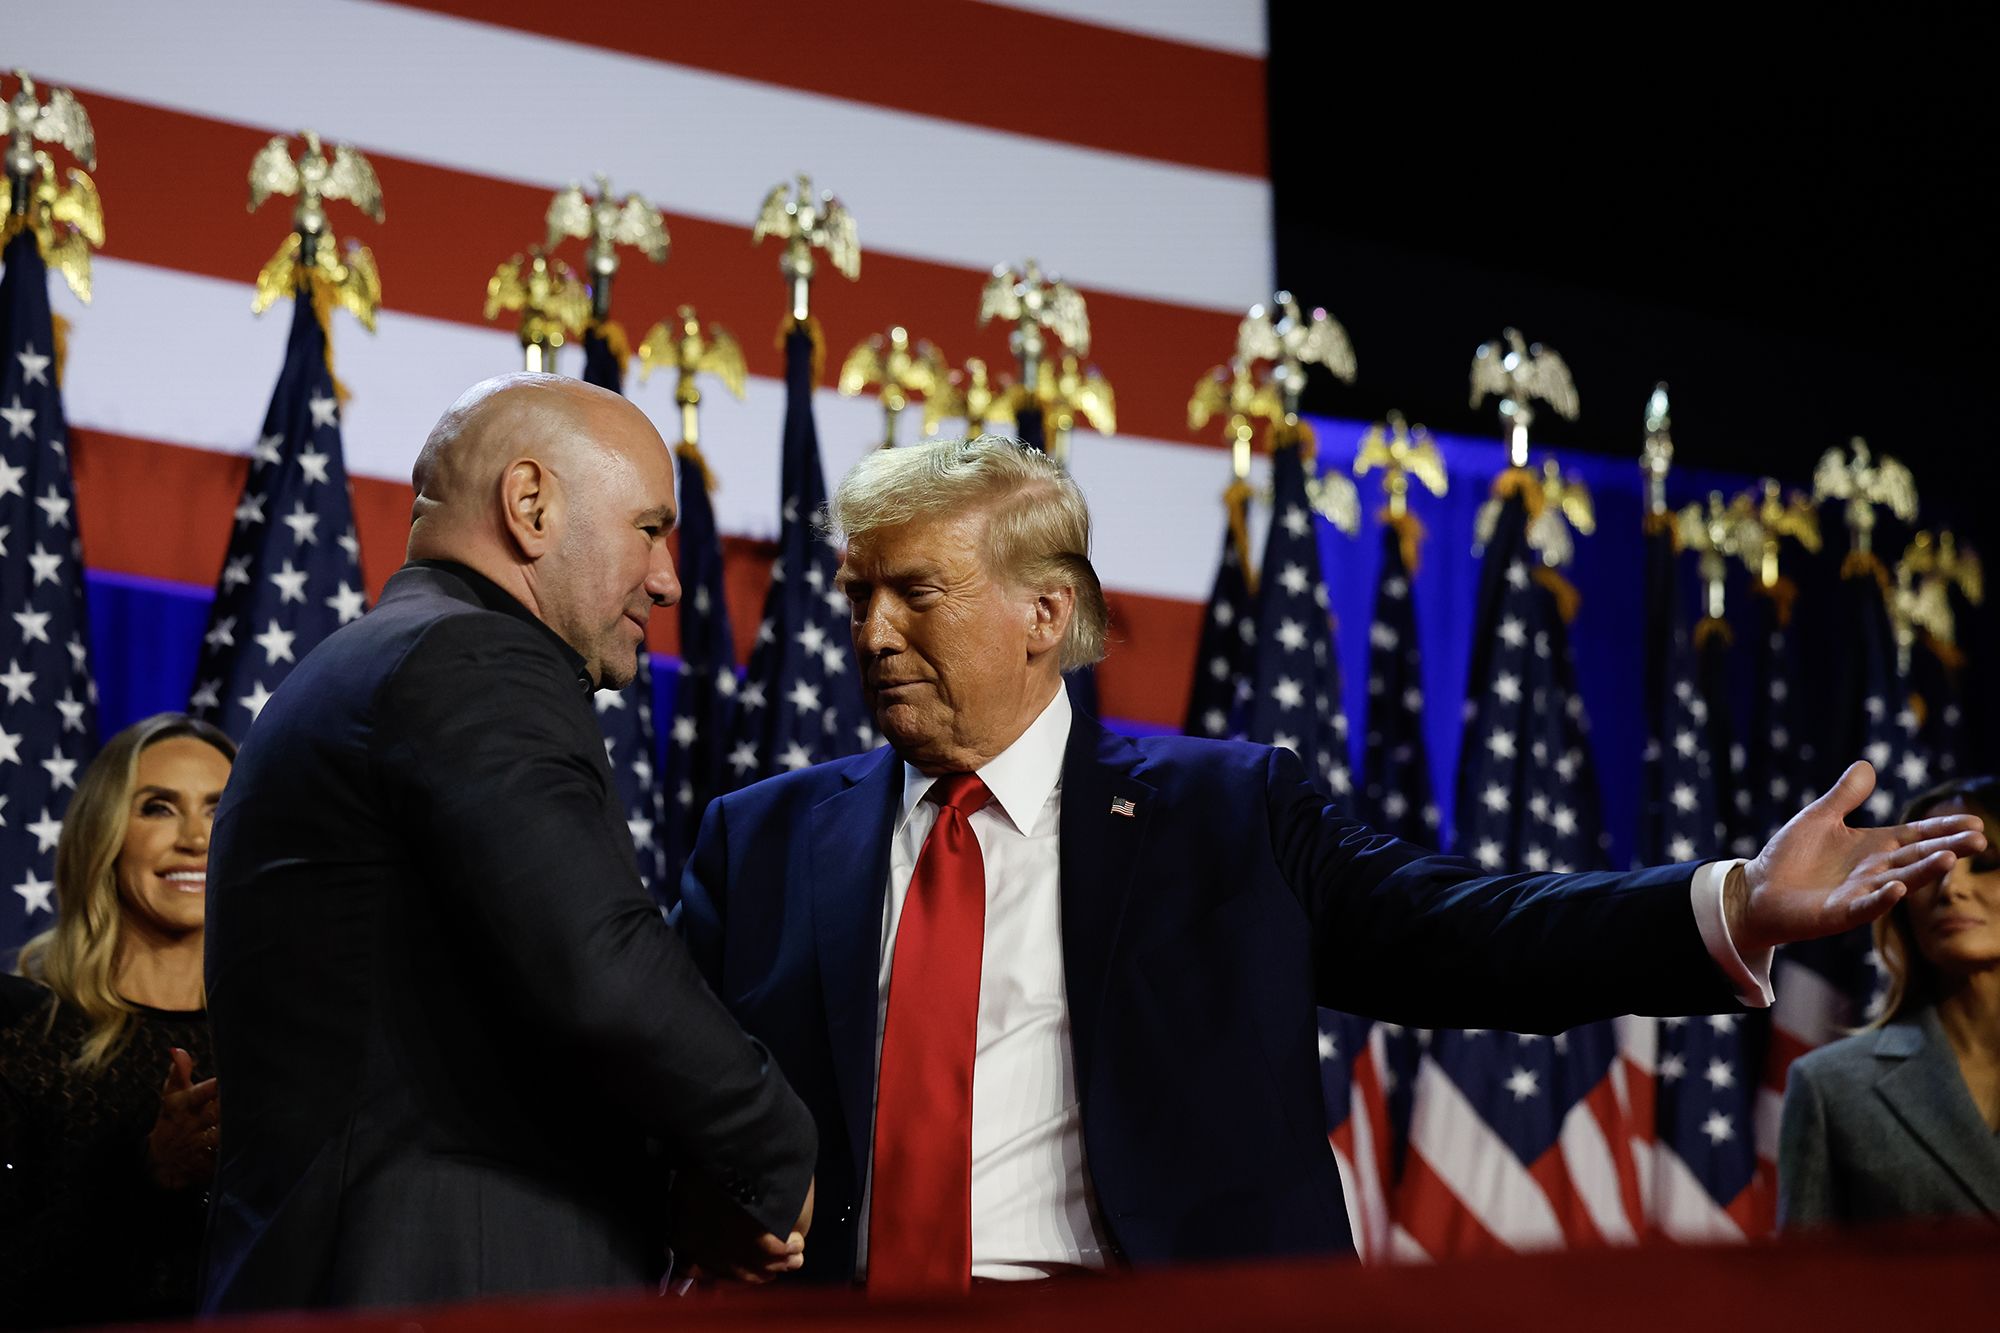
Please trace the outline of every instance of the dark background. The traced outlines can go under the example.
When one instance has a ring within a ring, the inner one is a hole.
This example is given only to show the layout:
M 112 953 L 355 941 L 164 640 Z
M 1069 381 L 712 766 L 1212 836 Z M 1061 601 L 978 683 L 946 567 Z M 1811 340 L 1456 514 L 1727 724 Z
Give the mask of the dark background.
M 1271 0 L 1270 129 L 1278 279 L 1308 305 L 1323 305 L 1354 334 L 1360 375 L 1352 387 L 1317 377 L 1304 405 L 1312 413 L 1378 419 L 1392 407 L 1437 429 L 1497 436 L 1494 406 L 1469 407 L 1466 380 L 1473 349 L 1510 325 L 1562 352 L 1583 405 L 1577 423 L 1539 413 L 1536 444 L 1636 457 L 1653 383 L 1669 381 L 1677 464 L 1809 483 L 1816 459 L 1858 433 L 1914 470 L 1925 525 L 1948 525 L 1992 562 L 2000 552 L 1990 511 L 2000 468 L 1993 388 L 2000 351 L 2000 210 L 1992 201 L 2000 144 L 1993 63 L 2000 30 L 1990 17 L 1822 11 L 1787 19 L 1620 5 L 1582 15 L 1528 6 L 1417 10 L 1355 26 L 1350 7 Z M 2000 722 L 1976 685 L 1991 669 L 1996 609 L 1992 602 L 1963 626 L 1976 764 L 2000 755 Z M 1893 565 L 1906 534 L 1889 530 L 1876 548 Z M 1846 547 L 1837 522 L 1827 524 L 1830 551 Z

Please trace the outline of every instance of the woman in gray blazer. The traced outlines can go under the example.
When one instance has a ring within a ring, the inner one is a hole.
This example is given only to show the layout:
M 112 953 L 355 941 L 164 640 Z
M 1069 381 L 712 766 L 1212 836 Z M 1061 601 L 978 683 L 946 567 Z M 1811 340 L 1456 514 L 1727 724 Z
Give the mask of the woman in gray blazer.
M 1959 860 L 1941 882 L 1910 894 L 1874 926 L 1876 946 L 1890 980 L 1882 1015 L 1866 1029 L 1806 1055 L 1792 1065 L 1784 1101 L 1779 1152 L 1779 1222 L 1786 1227 L 1860 1223 L 1918 1216 L 1973 1215 L 2000 1222 L 2000 780 L 1979 777 L 1946 784 L 1916 798 L 1902 818 L 1958 813 L 1977 813 L 1986 823 L 1988 849 L 1975 858 Z

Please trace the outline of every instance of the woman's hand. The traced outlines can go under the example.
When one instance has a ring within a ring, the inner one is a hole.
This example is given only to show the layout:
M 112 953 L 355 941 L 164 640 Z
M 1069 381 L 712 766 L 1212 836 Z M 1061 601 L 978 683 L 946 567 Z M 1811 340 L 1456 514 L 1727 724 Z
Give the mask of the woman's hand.
M 192 1083 L 193 1060 L 188 1051 L 175 1047 L 170 1054 L 170 1067 L 162 1092 L 159 1113 L 147 1139 L 148 1169 L 153 1183 L 163 1189 L 178 1190 L 206 1183 L 214 1177 L 219 1136 L 219 1096 L 215 1078 Z

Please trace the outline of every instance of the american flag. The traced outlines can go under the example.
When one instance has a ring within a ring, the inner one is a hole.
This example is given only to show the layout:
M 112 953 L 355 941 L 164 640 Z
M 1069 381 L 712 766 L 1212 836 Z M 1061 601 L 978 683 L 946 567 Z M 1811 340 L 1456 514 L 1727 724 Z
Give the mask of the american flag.
M 196 669 L 188 711 L 214 722 L 240 741 L 265 704 L 307 652 L 342 625 L 357 619 L 368 609 L 340 430 L 341 405 L 330 367 L 325 327 L 310 295 L 298 294 L 285 355 L 233 518 L 231 534 Z
M 672 886 L 662 838 L 666 816 L 654 722 L 654 698 L 651 653 L 641 648 L 635 680 L 622 690 L 599 690 L 592 696 L 620 801 L 626 815 L 642 881 L 657 900 L 669 897 Z M 586 329 L 583 339 L 583 381 L 623 394 L 624 369 L 621 358 L 602 325 Z
M 1225 494 L 1225 504 L 1231 515 L 1231 523 L 1224 533 L 1214 582 L 1204 609 L 1191 689 L 1182 730 L 1185 734 L 1218 738 L 1239 735 L 1236 717 L 1242 693 L 1248 690 L 1248 657 L 1255 630 L 1254 605 L 1249 584 L 1246 541 L 1238 532 L 1244 532 L 1249 486 L 1238 482 Z
M 824 276 L 813 302 L 831 348 L 899 324 L 994 366 L 1012 364 L 1006 323 L 977 324 L 977 296 L 998 256 L 1045 254 L 1089 300 L 1094 362 L 1119 390 L 1118 433 L 1079 441 L 1070 466 L 1092 503 L 1097 565 L 1118 621 L 1118 657 L 1132 644 L 1177 663 L 1190 658 L 1225 519 L 1213 500 L 1222 441 L 1186 423 L 1186 391 L 1272 280 L 1264 8 L 1257 0 L 1054 13 L 1042 0 L 919 7 L 899 18 L 906 45 L 1033 52 L 1049 87 L 1091 87 L 1090 114 L 1062 99 L 984 97 L 941 69 L 914 70 L 899 48 L 856 40 L 850 15 L 789 6 L 778 25 L 746 23 L 734 7 L 627 7 L 583 28 L 558 9 L 467 5 L 460 0 L 269 0 L 255 26 L 224 0 L 141 7 L 112 0 L 64 0 L 61 22 L 9 25 L 9 61 L 82 92 L 111 165 L 97 181 L 110 216 L 140 219 L 171 197 L 175 225 L 115 227 L 95 265 L 95 303 L 81 313 L 66 389 L 86 510 L 145 520 L 92 524 L 92 568 L 170 583 L 213 585 L 252 432 L 271 391 L 269 330 L 242 317 L 265 248 L 244 228 L 243 167 L 271 135 L 306 125 L 366 150 L 394 210 L 387 224 L 348 220 L 390 278 L 373 338 L 334 329 L 340 379 L 355 391 L 340 421 L 373 592 L 387 575 L 409 518 L 411 463 L 441 409 L 465 387 L 519 356 L 515 332 L 488 324 L 480 307 L 494 259 L 520 249 L 520 220 L 540 217 L 577 171 L 575 118 L 519 115 L 521 88 L 590 89 L 594 105 L 650 109 L 592 121 L 591 165 L 663 208 L 675 251 L 671 265 L 626 264 L 616 277 L 620 309 L 666 311 L 685 301 L 735 331 L 775 317 L 777 253 L 747 242 L 757 204 L 775 181 L 803 168 L 853 210 L 866 253 L 858 282 Z M 787 405 L 783 348 L 763 336 L 746 340 L 747 394 L 703 406 L 716 522 L 732 565 L 739 661 L 760 618 L 759 567 L 783 530 L 779 447 Z M 827 483 L 881 438 L 879 402 L 835 395 L 826 366 L 814 404 Z M 1187 696 L 1173 672 L 1099 670 L 1104 712 L 1161 729 L 1179 724 Z M 269 31 L 314 31 L 314 61 L 270 61 Z M 628 394 L 662 424 L 676 411 L 658 375 Z M 658 124 L 726 124 L 729 132 L 663 145 Z M 1135 197 L 1176 222 L 1166 229 L 1123 226 Z M 1060 208 L 1044 188 L 993 190 L 994 180 L 1060 182 Z M 147 504 L 148 489 L 171 484 L 174 506 Z M 439 69 L 480 69 L 477 80 L 439 80 Z M 357 93 L 350 72 L 366 68 L 375 93 Z M 911 163 L 922 163 L 927 188 L 911 189 Z
M 783 440 L 782 503 L 783 526 L 771 583 L 746 677 L 737 697 L 733 742 L 727 758 L 733 784 L 740 785 L 873 747 L 877 739 L 861 697 L 847 620 L 847 604 L 835 584 L 839 555 L 814 522 L 827 501 L 812 407 L 813 337 L 806 329 L 792 328 L 786 335 L 788 402 Z
M 664 764 L 667 806 L 664 846 L 669 886 L 676 884 L 694 843 L 702 815 L 711 799 L 728 789 L 727 749 L 738 682 L 736 655 L 724 581 L 723 561 L 711 499 L 707 463 L 694 444 L 684 441 L 676 447 L 680 487 L 678 547 L 682 598 L 678 611 L 680 657 Z
M 1367 684 L 1368 711 L 1363 750 L 1361 816 L 1376 829 L 1428 846 L 1438 845 L 1440 815 L 1433 799 L 1422 729 L 1423 695 L 1411 572 L 1404 555 L 1404 530 L 1391 522 L 1383 527 L 1381 564 L 1372 623 Z
M 1384 1026 L 1365 1018 L 1322 1009 L 1318 1021 L 1318 1047 L 1329 1142 L 1339 1172 L 1353 1241 L 1362 1262 L 1380 1262 L 1392 1256 L 1395 1245 L 1391 1212 L 1393 1184 L 1392 1146 L 1385 1079 Z
M 1647 1199 L 1649 1221 L 1657 1232 L 1686 1241 L 1737 1240 L 1770 1230 L 1773 1202 L 1768 1180 L 1759 1176 L 1755 1142 L 1757 1079 L 1765 1041 L 1762 1015 L 1719 1015 L 1712 1018 L 1658 1020 L 1650 1043 L 1654 1113 Z M 1706 659 L 1699 663 L 1688 632 L 1675 560 L 1676 544 L 1671 524 L 1648 519 L 1645 573 L 1649 732 L 1644 753 L 1645 788 L 1636 858 L 1640 864 L 1686 862 L 1713 855 L 1723 842 L 1714 745 L 1716 710 L 1725 706 L 1726 630 L 1719 621 L 1703 621 Z
M 1596 1022 L 1552 1038 L 1483 1031 L 1434 1032 L 1416 1075 L 1408 1153 L 1398 1195 L 1398 1221 L 1419 1248 L 1434 1257 L 1491 1251 L 1599 1244 L 1634 1239 L 1644 1219 L 1641 1193 L 1627 1065 L 1616 1024 Z M 1485 549 L 1461 762 L 1457 847 L 1483 867 L 1563 871 L 1598 867 L 1605 858 L 1587 732 L 1554 571 L 1531 571 L 1538 558 L 1527 543 L 1524 492 L 1540 483 L 1517 469 L 1503 474 L 1494 492 L 1504 499 Z
M 26 939 L 54 924 L 53 861 L 63 817 L 80 769 L 95 752 L 95 691 L 90 668 L 83 571 L 46 269 L 32 230 L 23 230 L 6 245 L 0 294 L 0 530 L 0 719 L 0 879 L 10 891 L 0 912 L 0 965 L 5 965 Z
M 1294 750 L 1338 806 L 1347 807 L 1352 793 L 1347 721 L 1341 707 L 1341 691 L 1315 514 L 1308 495 L 1304 454 L 1311 445 L 1303 427 L 1293 442 L 1275 441 L 1272 462 L 1272 513 L 1256 598 L 1256 627 L 1249 671 L 1250 693 L 1244 704 L 1243 729 L 1249 740 Z

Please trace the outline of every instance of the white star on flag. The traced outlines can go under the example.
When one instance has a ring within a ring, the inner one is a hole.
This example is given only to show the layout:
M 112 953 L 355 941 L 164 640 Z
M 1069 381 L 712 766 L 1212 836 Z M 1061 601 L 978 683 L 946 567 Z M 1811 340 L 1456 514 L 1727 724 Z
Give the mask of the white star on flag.
M 295 661 L 292 646 L 296 636 L 296 632 L 284 630 L 274 618 L 266 630 L 251 640 L 265 650 L 267 658 L 266 665 L 274 665 L 280 661 Z
M 36 414 L 35 409 L 23 407 L 17 395 L 10 406 L 0 409 L 0 418 L 4 418 L 8 427 L 10 440 L 31 434 Z
M 28 343 L 16 355 L 24 374 L 24 384 L 37 384 L 50 385 L 46 372 L 51 363 L 51 356 L 36 353 L 32 343 Z
M 334 426 L 337 422 L 337 400 L 331 397 L 316 395 L 309 400 L 308 405 L 314 428 Z
M 259 717 L 263 708 L 272 696 L 272 692 L 266 689 L 261 680 L 253 681 L 251 693 L 238 699 L 238 703 L 248 710 L 253 722 Z
M 296 503 L 294 513 L 285 516 L 282 520 L 292 531 L 295 546 L 303 544 L 316 544 L 316 528 L 319 521 L 319 516 L 307 510 L 302 500 Z
M 297 458 L 301 472 L 308 484 L 326 483 L 329 479 L 327 470 L 330 456 L 325 453 L 308 449 L 300 453 Z

